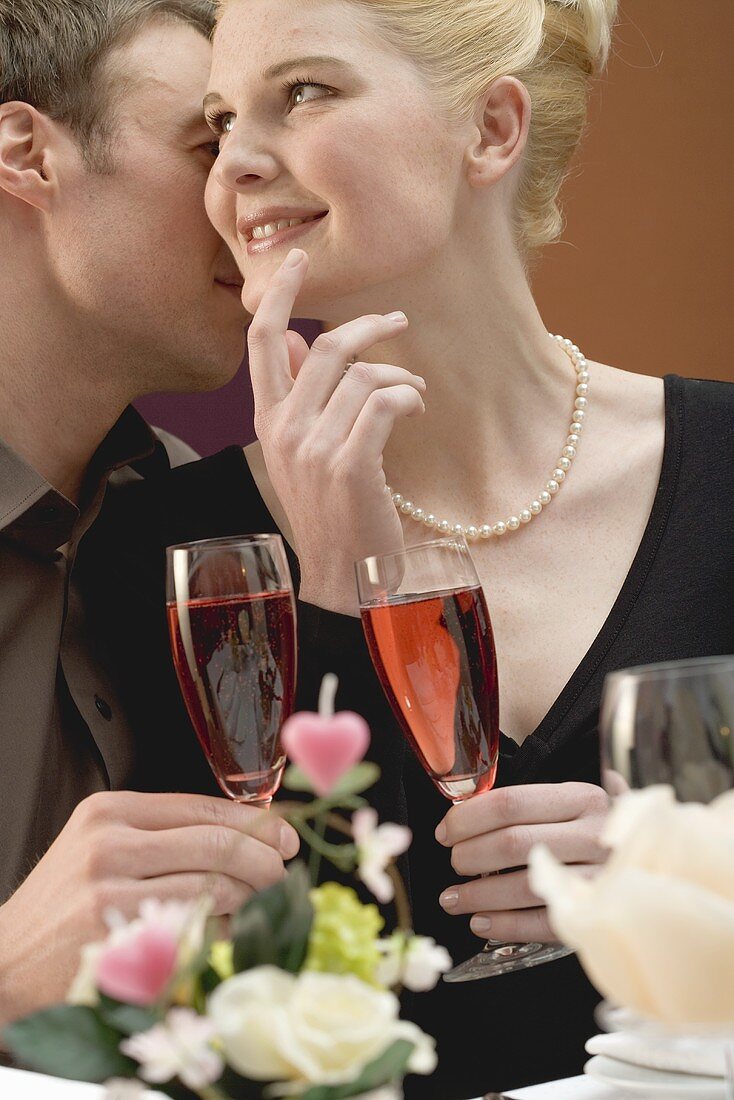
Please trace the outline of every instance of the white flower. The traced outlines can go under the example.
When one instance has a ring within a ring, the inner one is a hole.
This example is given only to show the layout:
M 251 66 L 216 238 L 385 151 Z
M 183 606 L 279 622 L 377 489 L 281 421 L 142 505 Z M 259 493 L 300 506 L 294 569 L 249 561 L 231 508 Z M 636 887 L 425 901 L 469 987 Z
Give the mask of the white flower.
M 402 985 L 414 992 L 424 992 L 434 988 L 440 976 L 451 968 L 452 960 L 447 950 L 435 942 L 432 938 L 414 935 L 408 936 L 401 932 L 396 932 L 390 937 L 379 941 L 378 945 L 383 954 L 377 973 L 377 980 L 383 985 L 390 987 Z
M 177 1076 L 190 1089 L 202 1088 L 216 1081 L 221 1075 L 223 1068 L 222 1057 L 212 1049 L 211 1043 L 217 1033 L 212 1021 L 187 1008 L 173 1008 L 168 1013 L 164 1023 L 158 1024 L 148 1031 L 133 1036 L 120 1044 L 121 1051 L 141 1064 L 140 1075 L 147 1081 L 153 1083 L 164 1083 Z
M 373 988 L 352 975 L 334 975 L 309 971 L 294 976 L 267 965 L 234 976 L 217 987 L 209 998 L 208 1010 L 223 1044 L 228 1063 L 241 1074 L 253 1080 L 280 1082 L 273 1092 L 289 1094 L 313 1085 L 337 1085 L 355 1080 L 366 1066 L 380 1057 L 396 1041 L 403 1038 L 414 1045 L 408 1069 L 413 1073 L 432 1073 L 436 1063 L 434 1043 L 413 1024 L 398 1019 L 399 1005 L 394 994 Z
M 407 827 L 389 823 L 378 825 L 378 814 L 372 807 L 365 807 L 354 813 L 352 821 L 352 830 L 357 849 L 358 869 L 358 876 L 368 887 L 381 904 L 389 902 L 394 898 L 394 887 L 386 869 L 393 859 L 409 849 L 412 838 L 411 830 Z

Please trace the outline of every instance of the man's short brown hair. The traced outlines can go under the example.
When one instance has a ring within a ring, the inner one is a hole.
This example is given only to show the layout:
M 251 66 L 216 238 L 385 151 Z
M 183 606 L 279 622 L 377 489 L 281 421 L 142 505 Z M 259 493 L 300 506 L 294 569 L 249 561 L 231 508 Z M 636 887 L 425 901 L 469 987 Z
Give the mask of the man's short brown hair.
M 115 88 L 106 64 L 111 52 L 126 43 L 149 21 L 156 18 L 175 19 L 186 22 L 206 36 L 211 34 L 215 23 L 214 4 L 211 0 L 0 0 L 0 103 L 18 101 L 28 103 L 47 116 L 68 125 L 79 142 L 86 160 L 95 169 L 103 171 L 111 169 L 110 139 L 114 129 L 114 108 Z

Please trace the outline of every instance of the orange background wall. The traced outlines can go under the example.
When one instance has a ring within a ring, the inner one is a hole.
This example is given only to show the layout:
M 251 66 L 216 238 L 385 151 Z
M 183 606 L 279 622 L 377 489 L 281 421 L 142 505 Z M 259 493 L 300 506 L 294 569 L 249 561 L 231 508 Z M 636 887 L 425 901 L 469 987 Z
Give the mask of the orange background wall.
M 533 282 L 547 327 L 571 336 L 591 357 L 633 371 L 659 375 L 669 373 L 734 380 L 731 332 L 734 315 L 734 91 L 734 0 L 623 0 L 609 72 L 595 93 L 589 130 L 564 193 L 567 225 L 562 242 L 549 248 Z

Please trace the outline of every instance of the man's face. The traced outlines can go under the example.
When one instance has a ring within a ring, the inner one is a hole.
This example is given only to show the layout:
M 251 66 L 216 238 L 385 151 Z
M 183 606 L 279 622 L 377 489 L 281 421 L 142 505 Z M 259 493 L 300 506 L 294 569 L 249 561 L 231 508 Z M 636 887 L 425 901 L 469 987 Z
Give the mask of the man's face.
M 115 107 L 117 123 L 112 140 L 112 172 L 101 174 L 88 170 L 77 150 L 62 160 L 57 206 L 48 225 L 47 240 L 54 288 L 99 347 L 109 346 L 111 359 L 125 358 L 125 378 L 105 380 L 131 390 L 130 396 L 158 390 L 204 390 L 222 385 L 234 375 L 242 358 L 246 315 L 240 301 L 241 279 L 230 252 L 209 223 L 204 206 L 204 187 L 217 150 L 201 112 L 210 64 L 210 43 L 192 27 L 176 21 L 155 21 L 110 59 L 112 82 L 124 88 Z M 106 362 L 99 362 L 100 380 L 105 377 Z

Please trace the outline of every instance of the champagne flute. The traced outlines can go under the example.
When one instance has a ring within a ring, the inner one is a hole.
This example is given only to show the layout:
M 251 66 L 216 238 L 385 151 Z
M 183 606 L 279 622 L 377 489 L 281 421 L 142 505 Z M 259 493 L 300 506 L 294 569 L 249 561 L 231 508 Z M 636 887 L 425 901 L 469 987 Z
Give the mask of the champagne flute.
M 734 786 L 734 655 L 693 659 L 620 670 L 606 677 L 601 703 L 600 730 L 602 761 L 602 780 L 609 795 L 615 797 L 630 789 L 657 784 L 671 785 L 679 801 L 708 803 Z M 607 1030 L 630 1026 L 665 1036 L 665 1030 L 631 1018 L 604 1002 L 597 1012 L 599 1024 Z M 728 1099 L 734 1100 L 734 1042 L 726 1034 L 724 1053 Z
M 283 543 L 278 535 L 256 535 L 179 544 L 167 548 L 167 612 L 174 664 L 192 725 L 220 787 L 231 799 L 267 808 L 280 785 L 286 760 L 280 739 L 281 727 L 294 709 L 296 673 L 296 624 L 293 588 Z
M 370 653 L 385 694 L 409 744 L 438 790 L 455 805 L 492 788 L 495 783 L 499 750 L 499 700 L 495 647 L 487 604 L 465 539 L 453 537 L 434 540 L 396 553 L 362 560 L 356 567 L 362 621 Z M 506 943 L 489 940 L 483 951 L 443 975 L 447 982 L 474 980 L 534 966 L 572 953 L 560 944 Z

